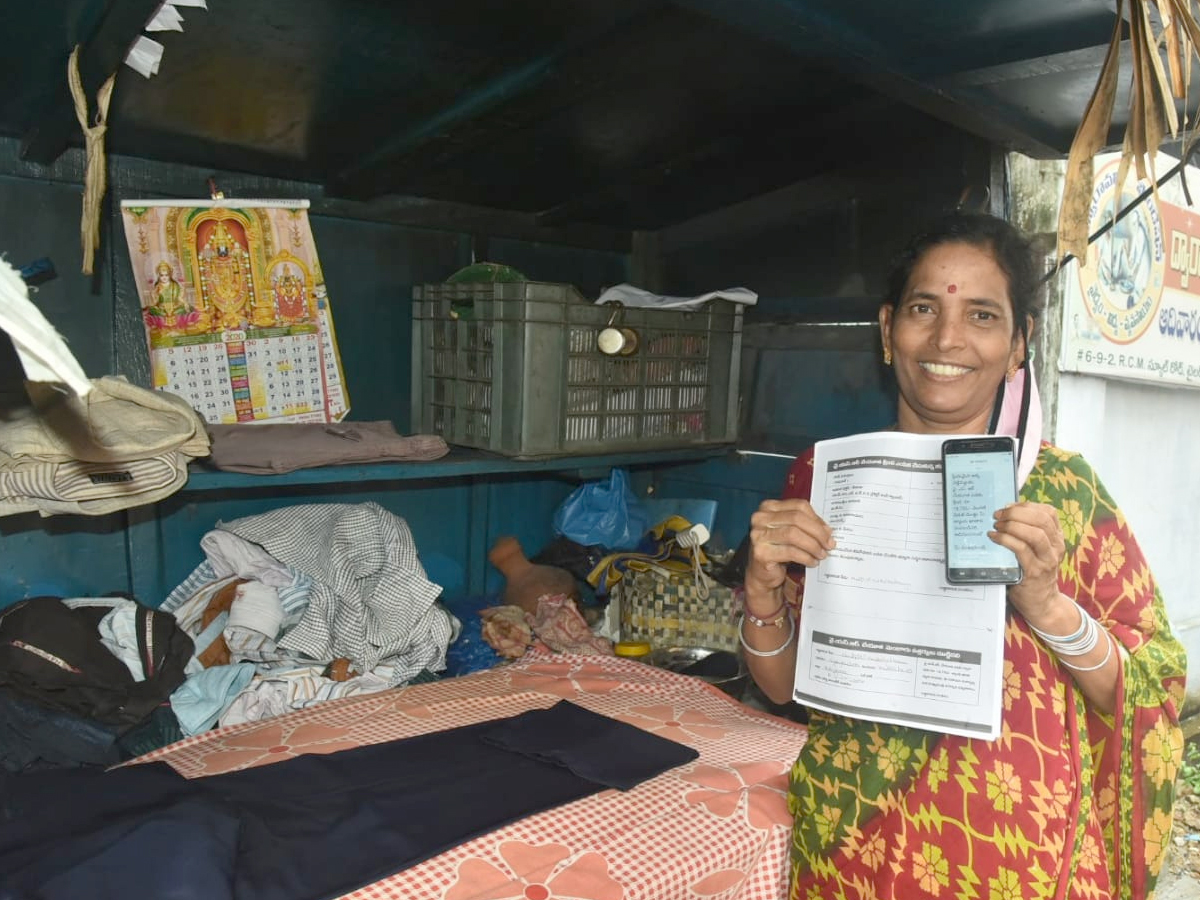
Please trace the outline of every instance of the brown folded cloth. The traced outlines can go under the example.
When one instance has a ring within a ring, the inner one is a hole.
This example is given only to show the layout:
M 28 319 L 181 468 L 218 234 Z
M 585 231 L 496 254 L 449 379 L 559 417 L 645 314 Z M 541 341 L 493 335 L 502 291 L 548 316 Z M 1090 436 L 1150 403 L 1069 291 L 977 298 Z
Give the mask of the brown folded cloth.
M 334 465 L 403 461 L 433 460 L 443 456 L 450 450 L 441 436 L 431 435 L 400 436 L 390 421 L 319 423 L 211 424 L 207 426 L 211 444 L 210 464 L 221 470 L 253 474 L 281 474 L 304 468 Z

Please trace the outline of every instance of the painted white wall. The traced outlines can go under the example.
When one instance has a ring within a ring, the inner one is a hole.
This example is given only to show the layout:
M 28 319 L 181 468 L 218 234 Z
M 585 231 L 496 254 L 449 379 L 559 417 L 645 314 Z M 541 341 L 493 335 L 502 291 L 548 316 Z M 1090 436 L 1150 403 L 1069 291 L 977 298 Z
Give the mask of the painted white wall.
M 1059 371 L 1058 362 L 1062 340 L 1066 279 L 1076 277 L 1071 265 L 1047 286 L 1047 310 L 1036 333 L 1035 367 L 1042 395 L 1044 436 L 1065 449 L 1079 451 L 1087 458 L 1126 517 L 1160 587 L 1173 629 L 1186 647 L 1189 657 L 1187 710 L 1200 713 L 1200 389 L 1178 385 L 1159 385 Z M 1007 209 L 1002 211 L 1047 251 L 1047 265 L 1053 260 L 1066 162 L 1061 160 L 1034 160 L 1012 152 L 1005 157 Z M 1179 205 L 1186 202 L 1177 179 L 1164 188 L 1164 196 Z M 1193 186 L 1200 176 L 1196 166 L 1188 166 Z
M 1190 709 L 1200 709 L 1200 513 L 1200 390 L 1180 387 L 1161 387 L 1061 372 L 1056 396 L 1057 426 L 1053 441 L 1059 446 L 1084 453 L 1127 518 L 1160 586 L 1173 628 L 1187 648 L 1190 663 L 1187 682 Z

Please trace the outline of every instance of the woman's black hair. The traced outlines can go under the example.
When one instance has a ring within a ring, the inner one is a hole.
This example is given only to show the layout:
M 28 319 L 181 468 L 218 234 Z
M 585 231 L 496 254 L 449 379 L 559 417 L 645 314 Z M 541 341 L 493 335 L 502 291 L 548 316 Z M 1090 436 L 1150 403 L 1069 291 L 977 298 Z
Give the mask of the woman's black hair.
M 988 250 L 1006 276 L 1014 315 L 1014 328 L 1024 331 L 1028 316 L 1037 319 L 1041 312 L 1041 284 L 1031 243 L 1019 230 L 1004 219 L 986 214 L 955 212 L 938 219 L 927 229 L 914 237 L 894 261 L 884 301 L 894 308 L 899 303 L 910 276 L 919 259 L 929 250 L 946 244 L 961 243 Z

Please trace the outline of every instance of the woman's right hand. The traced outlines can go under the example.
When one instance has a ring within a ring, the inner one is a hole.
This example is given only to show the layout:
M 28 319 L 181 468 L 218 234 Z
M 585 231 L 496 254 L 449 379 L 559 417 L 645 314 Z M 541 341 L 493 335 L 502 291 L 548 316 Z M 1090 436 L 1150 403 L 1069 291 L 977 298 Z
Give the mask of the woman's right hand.
M 836 545 L 831 529 L 815 512 L 807 500 L 799 499 L 765 500 L 752 516 L 750 522 L 750 550 L 745 579 L 745 588 L 749 596 L 774 593 L 784 584 L 789 564 L 799 564 L 808 567 L 816 566 Z

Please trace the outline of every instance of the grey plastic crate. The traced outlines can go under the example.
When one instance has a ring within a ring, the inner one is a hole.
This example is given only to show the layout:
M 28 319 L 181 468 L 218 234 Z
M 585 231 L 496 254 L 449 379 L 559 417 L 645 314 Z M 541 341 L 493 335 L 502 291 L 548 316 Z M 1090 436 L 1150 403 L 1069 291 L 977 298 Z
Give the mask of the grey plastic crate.
M 442 435 L 449 443 L 525 458 L 722 443 L 737 440 L 742 306 L 717 299 L 694 311 L 624 308 L 620 323 L 638 333 L 638 350 L 630 356 L 607 356 L 596 348 L 597 335 L 609 322 L 613 309 L 584 299 L 571 285 L 534 282 L 469 284 L 427 284 L 413 289 L 413 419 L 422 432 Z

